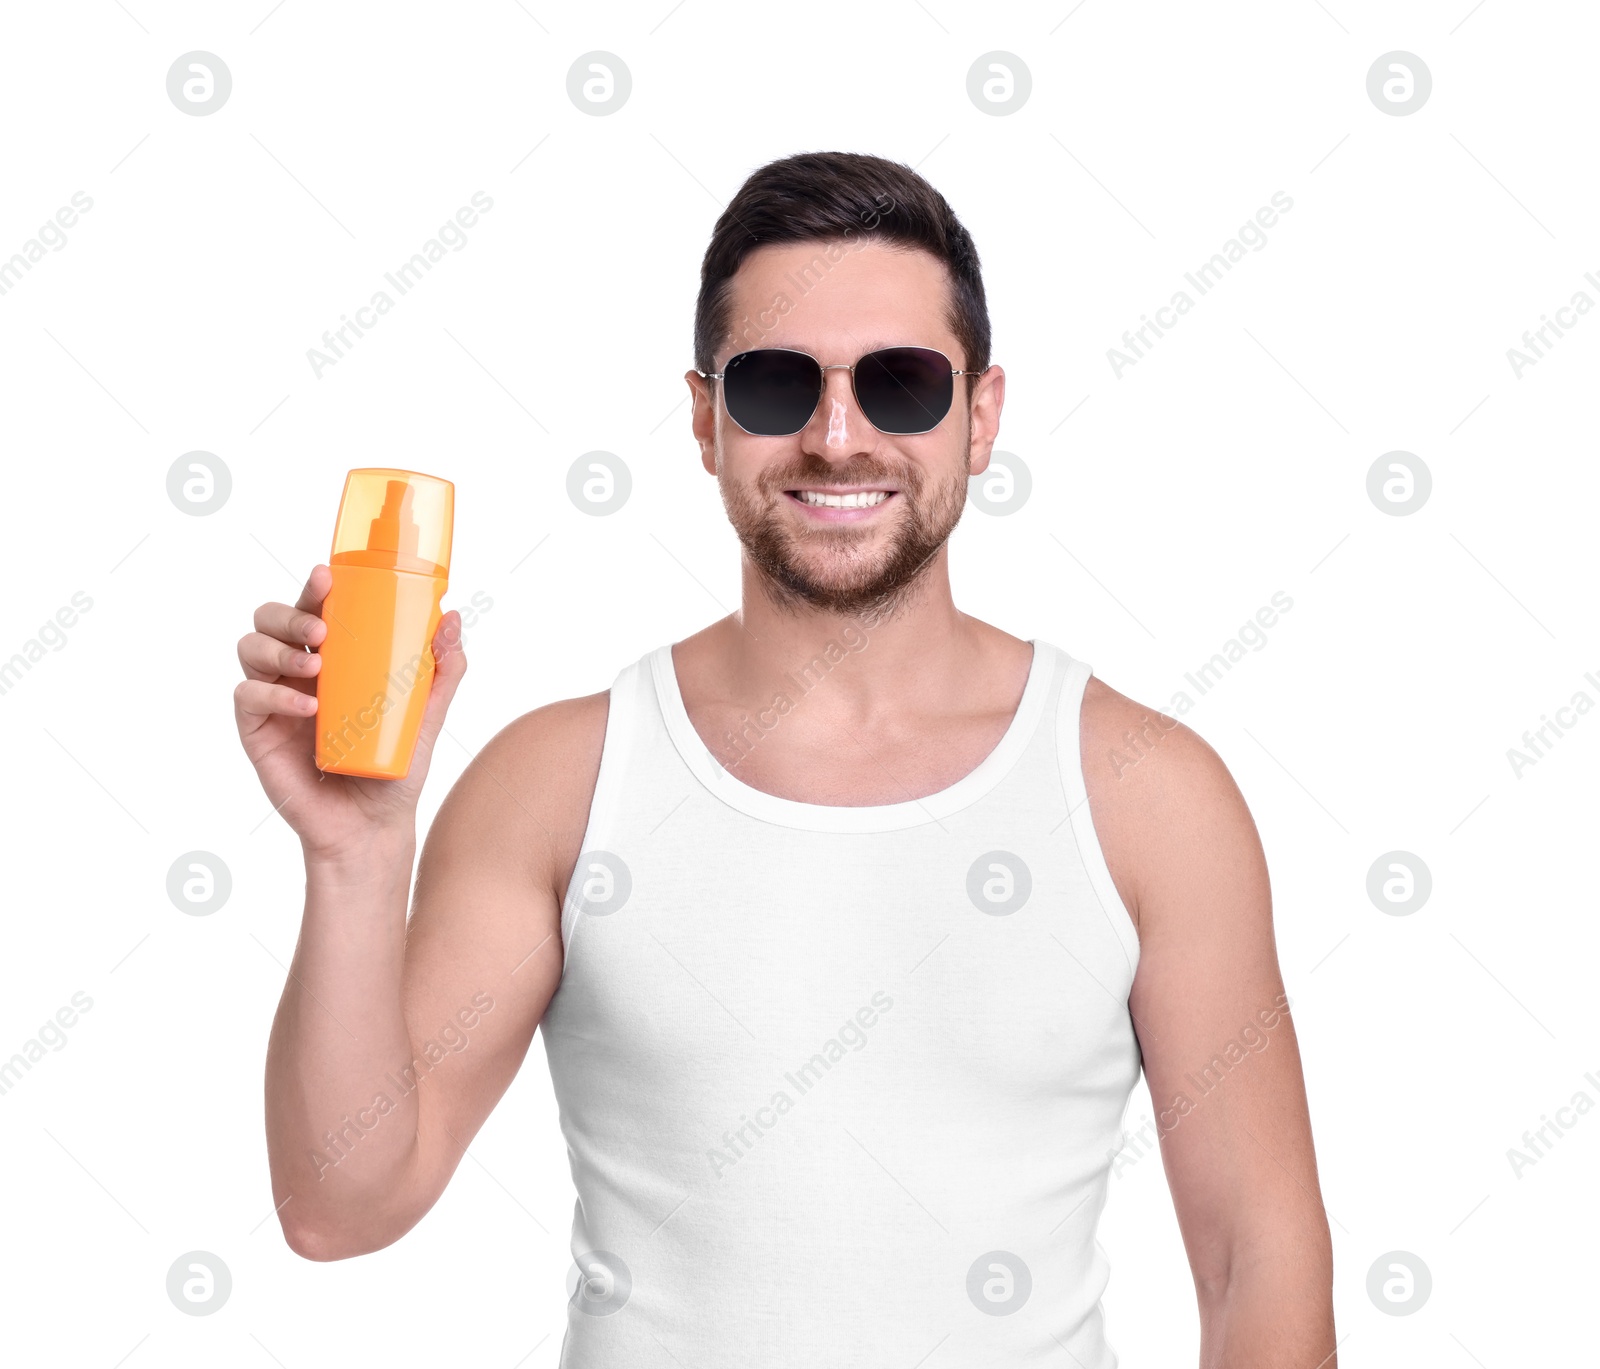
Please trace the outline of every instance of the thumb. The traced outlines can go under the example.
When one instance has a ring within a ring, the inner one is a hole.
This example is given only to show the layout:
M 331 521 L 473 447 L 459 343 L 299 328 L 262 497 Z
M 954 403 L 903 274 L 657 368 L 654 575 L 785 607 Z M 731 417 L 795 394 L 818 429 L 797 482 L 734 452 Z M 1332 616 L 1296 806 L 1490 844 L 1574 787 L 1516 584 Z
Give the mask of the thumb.
M 447 710 L 466 671 L 467 665 L 461 638 L 462 624 L 459 612 L 452 610 L 442 616 L 432 644 L 435 667 L 429 695 L 419 732 L 418 745 L 431 753 L 435 739 L 442 727 Z

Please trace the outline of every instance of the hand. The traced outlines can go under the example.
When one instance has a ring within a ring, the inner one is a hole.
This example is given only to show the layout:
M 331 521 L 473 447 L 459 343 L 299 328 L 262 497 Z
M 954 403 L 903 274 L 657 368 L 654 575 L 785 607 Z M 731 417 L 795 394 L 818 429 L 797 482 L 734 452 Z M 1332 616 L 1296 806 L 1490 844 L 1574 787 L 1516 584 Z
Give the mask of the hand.
M 432 644 L 435 670 L 409 772 L 403 780 L 374 779 L 319 771 L 315 761 L 316 679 L 322 660 L 316 649 L 326 638 L 327 627 L 319 612 L 332 582 L 331 568 L 319 562 L 312 571 L 295 606 L 270 601 L 255 609 L 254 630 L 238 640 L 238 656 L 246 677 L 234 690 L 235 713 L 241 741 L 268 797 L 301 840 L 308 859 L 338 859 L 359 856 L 376 837 L 414 839 L 417 802 L 448 707 L 466 669 L 458 611 L 443 613 Z

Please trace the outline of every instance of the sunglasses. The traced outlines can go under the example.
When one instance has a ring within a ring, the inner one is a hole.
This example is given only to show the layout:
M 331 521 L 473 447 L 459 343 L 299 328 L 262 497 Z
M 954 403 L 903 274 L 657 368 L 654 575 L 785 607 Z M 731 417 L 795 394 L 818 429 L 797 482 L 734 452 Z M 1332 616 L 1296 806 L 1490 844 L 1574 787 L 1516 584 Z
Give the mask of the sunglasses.
M 762 436 L 790 436 L 802 430 L 815 414 L 822 396 L 826 370 L 849 370 L 856 402 L 870 423 L 885 435 L 913 435 L 931 432 L 949 412 L 953 398 L 953 377 L 984 372 L 952 368 L 949 357 L 934 348 L 899 346 L 868 352 L 853 365 L 824 366 L 805 352 L 780 348 L 748 350 L 730 357 L 721 373 L 696 372 L 707 379 L 722 380 L 725 406 L 730 417 L 747 434 Z

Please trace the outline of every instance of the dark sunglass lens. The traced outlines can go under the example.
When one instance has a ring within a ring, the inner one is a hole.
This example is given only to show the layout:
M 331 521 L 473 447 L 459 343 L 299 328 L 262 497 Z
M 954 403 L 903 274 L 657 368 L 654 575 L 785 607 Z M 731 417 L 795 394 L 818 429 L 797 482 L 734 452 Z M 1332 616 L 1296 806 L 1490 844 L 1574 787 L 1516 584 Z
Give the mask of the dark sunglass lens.
M 821 388 L 821 373 L 817 362 L 806 354 L 780 349 L 760 349 L 737 354 L 724 366 L 724 401 L 729 415 L 747 432 L 758 435 L 791 435 L 802 430 L 816 408 Z
M 925 433 L 938 425 L 949 411 L 953 396 L 952 365 L 944 355 L 931 349 L 906 347 L 881 350 L 863 357 L 854 373 L 858 399 L 867 418 L 883 433 L 904 435 Z

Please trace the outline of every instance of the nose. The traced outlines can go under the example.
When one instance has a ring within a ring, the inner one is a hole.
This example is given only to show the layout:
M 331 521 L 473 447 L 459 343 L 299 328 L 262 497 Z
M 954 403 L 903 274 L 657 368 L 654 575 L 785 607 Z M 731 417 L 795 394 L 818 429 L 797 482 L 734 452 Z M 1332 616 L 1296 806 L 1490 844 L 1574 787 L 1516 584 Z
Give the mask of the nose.
M 857 406 L 849 366 L 844 364 L 823 367 L 823 390 L 817 409 L 806 431 L 807 440 L 812 442 L 817 427 L 822 427 L 822 448 L 833 456 L 845 455 L 859 447 L 872 445 L 868 436 L 873 431 Z

